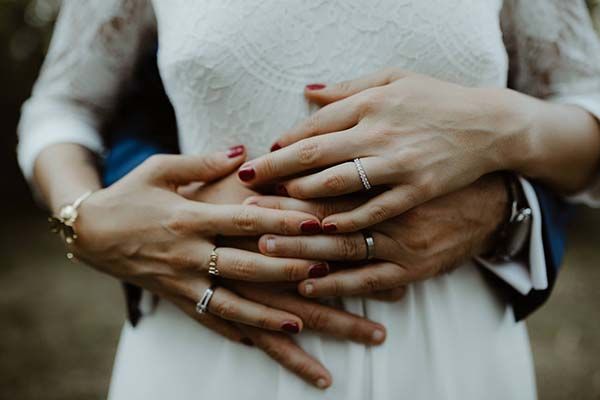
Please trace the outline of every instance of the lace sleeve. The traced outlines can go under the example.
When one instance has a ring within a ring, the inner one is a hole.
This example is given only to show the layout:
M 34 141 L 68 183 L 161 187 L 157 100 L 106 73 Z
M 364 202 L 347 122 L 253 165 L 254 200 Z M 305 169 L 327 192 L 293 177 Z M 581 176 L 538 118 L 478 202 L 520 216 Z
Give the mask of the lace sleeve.
M 23 106 L 18 131 L 19 138 L 18 151 L 19 162 L 25 176 L 31 179 L 35 159 L 43 148 L 56 143 L 78 143 L 96 152 L 101 152 L 103 147 L 99 129 L 109 114 L 119 92 L 122 82 L 130 76 L 146 34 L 152 31 L 154 18 L 149 3 L 145 0 L 64 0 L 61 8 L 47 56 L 30 98 Z
M 524 93 L 550 101 L 581 106 L 600 120 L 600 40 L 594 29 L 587 7 L 584 0 L 505 0 L 501 18 L 503 33 L 510 61 L 509 87 Z M 571 200 L 582 202 L 595 206 L 600 206 L 600 170 L 598 176 L 586 190 L 577 196 L 573 196 Z

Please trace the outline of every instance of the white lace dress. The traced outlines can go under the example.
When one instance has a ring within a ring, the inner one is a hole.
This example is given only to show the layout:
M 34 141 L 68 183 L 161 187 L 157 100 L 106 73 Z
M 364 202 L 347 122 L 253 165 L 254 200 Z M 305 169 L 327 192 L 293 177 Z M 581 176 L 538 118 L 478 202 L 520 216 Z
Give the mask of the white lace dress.
M 600 116 L 600 54 L 583 1 L 501 0 L 341 0 L 337 1 L 215 0 L 66 0 L 42 74 L 31 98 L 24 107 L 20 130 L 19 158 L 25 174 L 29 177 L 38 152 L 51 143 L 74 142 L 102 152 L 98 126 L 108 116 L 124 80 L 128 79 L 147 33 L 157 28 L 160 42 L 159 68 L 177 116 L 181 148 L 183 153 L 205 153 L 244 143 L 253 157 L 265 153 L 278 135 L 310 113 L 302 92 L 305 83 L 332 82 L 353 78 L 386 66 L 398 66 L 469 86 L 506 86 L 510 60 L 516 74 L 511 80 L 518 89 L 547 99 L 578 104 Z M 305 332 L 296 337 L 301 346 L 332 370 L 334 385 L 325 392 L 310 387 L 259 351 L 231 342 L 202 327 L 164 301 L 134 329 L 125 325 L 116 359 L 110 393 L 111 400 L 158 399 L 351 399 L 533 399 L 536 395 L 531 355 L 524 324 L 514 322 L 511 308 L 500 299 L 474 263 L 468 263 L 452 273 L 411 286 L 404 301 L 392 304 L 354 298 L 342 300 L 345 309 L 387 325 L 388 339 L 382 347 L 369 347 Z M 509 58 L 503 39 L 503 31 L 510 46 Z

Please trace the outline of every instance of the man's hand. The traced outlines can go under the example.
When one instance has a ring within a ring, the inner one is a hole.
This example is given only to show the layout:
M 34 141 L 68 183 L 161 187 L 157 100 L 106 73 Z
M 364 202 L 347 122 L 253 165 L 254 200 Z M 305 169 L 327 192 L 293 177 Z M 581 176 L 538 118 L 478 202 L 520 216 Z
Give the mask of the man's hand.
M 330 235 L 298 236 L 294 237 L 268 234 L 262 236 L 259 243 L 260 251 L 266 255 L 280 257 L 314 258 L 332 261 L 346 262 L 343 268 L 322 278 L 305 280 L 297 287 L 302 295 L 309 297 L 365 295 L 380 291 L 401 288 L 410 283 L 427 279 L 450 270 L 470 258 L 481 254 L 489 248 L 492 236 L 507 215 L 507 192 L 503 181 L 499 175 L 489 175 L 480 179 L 466 188 L 430 201 L 399 216 L 370 228 L 375 242 L 375 261 L 349 269 L 353 262 L 364 261 L 366 257 L 366 245 L 362 233 Z M 292 209 L 314 214 L 321 218 L 334 213 L 345 211 L 365 202 L 365 198 L 354 198 L 313 201 L 306 201 L 284 197 L 256 196 L 246 200 L 247 204 L 279 209 Z
M 385 328 L 381 325 L 341 310 L 326 306 L 300 296 L 295 291 L 295 286 L 287 287 L 277 284 L 259 284 L 247 282 L 224 280 L 223 285 L 243 298 L 268 307 L 288 312 L 302 319 L 304 327 L 344 340 L 348 340 L 368 344 L 381 344 L 385 338 Z M 280 364 L 310 383 L 320 388 L 328 387 L 331 383 L 331 375 L 321 363 L 298 346 L 289 335 L 243 325 L 236 325 L 214 318 L 200 323 L 222 334 L 226 331 L 231 338 L 231 330 L 235 331 L 242 342 L 248 344 L 254 344 Z M 207 185 L 193 184 L 179 188 L 179 193 L 190 200 L 208 203 L 229 204 L 239 204 L 249 197 L 260 194 L 241 185 L 233 173 L 226 178 Z M 218 244 L 258 252 L 258 238 L 240 237 L 235 238 L 223 237 Z M 380 292 L 379 296 L 387 299 L 392 295 Z M 198 319 L 191 309 L 189 314 L 193 319 Z

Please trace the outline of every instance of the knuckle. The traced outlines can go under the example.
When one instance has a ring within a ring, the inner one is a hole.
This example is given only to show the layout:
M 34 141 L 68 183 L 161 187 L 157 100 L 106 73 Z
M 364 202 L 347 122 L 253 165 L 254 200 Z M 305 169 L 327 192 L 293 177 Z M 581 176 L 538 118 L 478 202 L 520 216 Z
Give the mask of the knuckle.
M 337 174 L 333 175 L 327 176 L 324 182 L 324 186 L 328 189 L 333 192 L 340 192 L 347 188 L 348 187 L 347 183 L 347 179 L 340 175 Z
M 261 313 L 261 315 L 257 317 L 256 321 L 255 322 L 257 327 L 264 329 L 268 329 L 271 325 L 272 326 L 270 319 L 263 313 Z
M 289 195 L 297 199 L 303 199 L 307 197 L 307 192 L 304 185 L 302 183 L 296 182 L 290 182 L 287 186 L 287 191 Z
M 163 224 L 165 228 L 169 231 L 181 236 L 188 235 L 192 231 L 192 227 L 190 221 L 194 218 L 191 212 L 185 209 L 181 208 L 177 208 L 168 216 L 166 221 Z
M 322 117 L 321 116 L 321 112 L 317 111 L 308 118 L 305 123 L 304 128 L 309 135 L 311 135 L 319 132 L 320 130 Z
M 315 164 L 318 160 L 321 154 L 321 150 L 317 140 L 304 140 L 299 142 L 298 141 L 297 152 L 297 158 L 299 163 L 305 165 L 310 165 Z
M 233 301 L 229 300 L 225 300 L 214 305 L 214 313 L 225 319 L 232 319 L 238 314 L 238 309 L 236 305 Z
M 280 343 L 273 341 L 266 341 L 262 346 L 262 350 L 275 360 L 280 361 L 287 360 L 287 352 L 285 347 Z
M 368 293 L 373 292 L 379 289 L 380 287 L 380 280 L 376 277 L 372 275 L 366 275 L 362 280 L 359 285 L 361 292 Z
M 305 274 L 302 273 L 302 269 L 297 265 L 291 264 L 285 264 L 282 269 L 282 273 L 286 280 L 289 281 L 297 281 L 303 278 Z
M 312 370 L 311 364 L 305 361 L 297 361 L 293 366 L 293 370 L 299 375 L 304 377 L 313 375 Z
M 256 277 L 256 269 L 254 264 L 252 260 L 246 258 L 238 257 L 234 257 L 229 262 L 226 267 L 229 271 L 231 275 L 236 277 L 242 280 L 251 280 Z
M 195 268 L 196 264 L 194 258 L 188 255 L 184 254 L 174 254 L 169 257 L 169 264 L 173 267 L 184 270 L 191 269 Z
M 203 157 L 201 160 L 202 167 L 206 172 L 211 173 L 217 172 L 221 169 L 220 166 L 221 166 L 217 159 L 213 157 Z
M 294 230 L 292 227 L 294 223 L 292 218 L 288 216 L 283 216 L 279 222 L 279 229 L 282 235 L 290 235 Z
M 410 235 L 405 238 L 405 244 L 412 252 L 417 254 L 426 252 L 430 250 L 432 244 L 431 240 L 427 234 L 419 233 L 415 233 Z
M 302 257 L 306 255 L 308 253 L 309 249 L 307 243 L 302 240 L 298 239 L 297 239 L 295 240 L 294 241 L 294 255 L 297 257 Z
M 306 323 L 310 328 L 318 331 L 322 331 L 328 327 L 329 323 L 329 319 L 327 315 L 316 307 L 312 307 L 308 312 L 306 316 Z
M 244 206 L 242 210 L 232 216 L 232 222 L 234 226 L 238 229 L 242 231 L 251 233 L 257 231 L 258 223 L 258 219 L 256 214 L 254 210 L 249 206 Z
M 266 176 L 277 176 L 278 174 L 279 169 L 277 167 L 277 163 L 276 163 L 274 158 L 269 154 L 270 155 L 266 155 L 262 161 L 261 168 L 263 172 Z
M 343 281 L 338 279 L 337 279 L 333 281 L 333 283 L 332 288 L 334 297 L 335 296 L 341 296 L 346 294 L 346 287 Z
M 358 111 L 361 116 L 372 114 L 380 109 L 382 105 L 385 100 L 385 96 L 383 95 L 382 91 L 377 88 L 367 89 L 365 94 L 360 101 L 358 105 Z
M 383 221 L 391 217 L 391 213 L 390 209 L 383 205 L 371 205 L 367 212 L 371 221 Z
M 336 84 L 335 87 L 336 90 L 344 93 L 349 92 L 351 91 L 352 87 L 352 82 L 348 80 L 347 81 L 343 81 Z
M 341 256 L 346 259 L 360 259 L 364 258 L 365 251 L 362 247 L 358 245 L 356 241 L 349 237 L 339 237 L 336 242 L 338 249 L 338 251 Z

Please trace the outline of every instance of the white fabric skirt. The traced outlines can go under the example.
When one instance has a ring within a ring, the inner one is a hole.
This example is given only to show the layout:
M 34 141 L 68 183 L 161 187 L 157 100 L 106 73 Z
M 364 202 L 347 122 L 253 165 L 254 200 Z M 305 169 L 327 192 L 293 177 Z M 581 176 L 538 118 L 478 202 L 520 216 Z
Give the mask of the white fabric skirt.
M 414 400 L 452 399 L 463 400 L 530 400 L 536 398 L 533 364 L 525 325 L 514 321 L 513 310 L 499 298 L 474 264 L 469 263 L 449 274 L 410 286 L 406 298 L 396 304 L 352 298 L 342 300 L 346 310 L 384 324 L 387 328 L 387 340 L 382 346 L 369 346 L 337 340 L 306 331 L 296 337 L 298 344 L 322 361 L 332 374 L 334 383 L 326 392 L 313 388 L 277 364 L 258 349 L 234 343 L 206 329 L 165 301 L 160 302 L 155 312 L 144 317 L 135 329 L 128 324 L 124 327 L 114 367 L 109 399 L 114 400 L 196 400 L 308 400 L 312 399 L 367 400 L 409 399 Z

